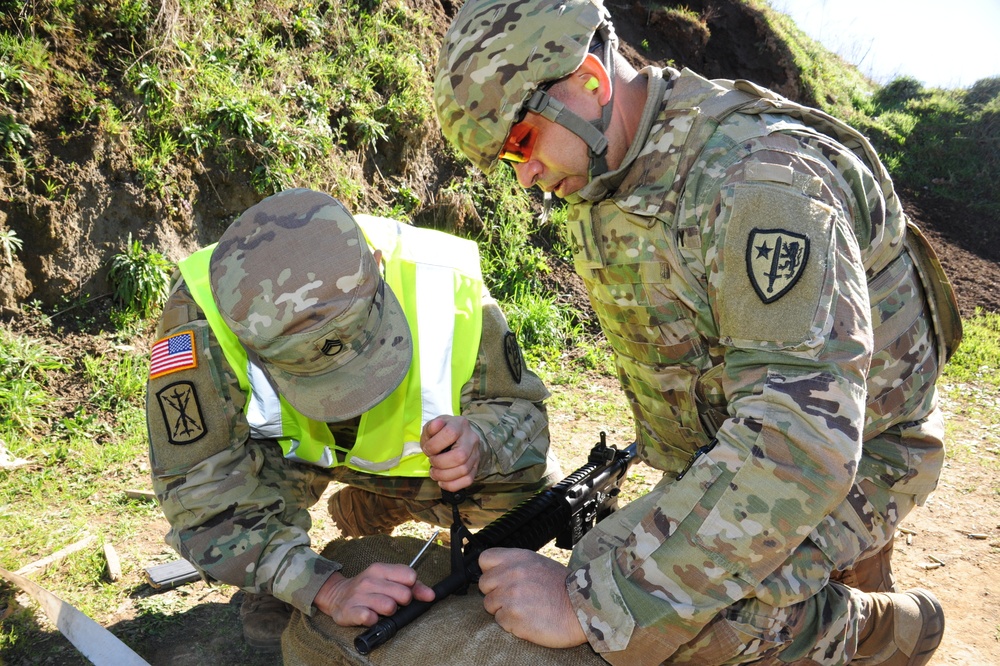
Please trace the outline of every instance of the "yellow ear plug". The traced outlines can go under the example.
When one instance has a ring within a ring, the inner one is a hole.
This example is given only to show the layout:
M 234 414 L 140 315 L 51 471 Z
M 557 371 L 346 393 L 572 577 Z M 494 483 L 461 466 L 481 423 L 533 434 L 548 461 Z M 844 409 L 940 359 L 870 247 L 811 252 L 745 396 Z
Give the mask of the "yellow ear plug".
M 585 88 L 590 91 L 597 89 L 600 85 L 598 79 L 595 77 L 591 76 L 589 80 L 585 84 Z

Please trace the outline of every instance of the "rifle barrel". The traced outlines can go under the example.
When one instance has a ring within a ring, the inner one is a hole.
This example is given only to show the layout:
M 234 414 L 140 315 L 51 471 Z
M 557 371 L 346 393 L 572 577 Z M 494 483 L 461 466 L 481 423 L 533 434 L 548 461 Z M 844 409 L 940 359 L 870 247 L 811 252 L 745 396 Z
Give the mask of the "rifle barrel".
M 436 595 L 434 601 L 427 602 L 416 600 L 405 606 L 400 607 L 393 615 L 383 617 L 374 625 L 356 637 L 354 642 L 355 648 L 360 655 L 366 655 L 395 636 L 398 631 L 415 620 L 431 608 L 436 601 L 447 597 L 468 584 L 468 571 L 464 572 L 453 572 L 432 587 Z M 466 560 L 466 570 L 470 566 Z M 473 565 L 478 571 L 478 563 Z

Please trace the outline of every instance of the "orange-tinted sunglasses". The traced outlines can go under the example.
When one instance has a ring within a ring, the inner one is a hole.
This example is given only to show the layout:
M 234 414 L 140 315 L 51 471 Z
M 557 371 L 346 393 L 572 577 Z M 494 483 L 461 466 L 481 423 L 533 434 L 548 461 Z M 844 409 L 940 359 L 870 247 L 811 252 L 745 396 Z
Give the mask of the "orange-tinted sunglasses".
M 514 163 L 526 163 L 530 158 L 539 134 L 538 129 L 527 121 L 523 120 L 513 125 L 502 149 L 499 155 L 499 159 Z

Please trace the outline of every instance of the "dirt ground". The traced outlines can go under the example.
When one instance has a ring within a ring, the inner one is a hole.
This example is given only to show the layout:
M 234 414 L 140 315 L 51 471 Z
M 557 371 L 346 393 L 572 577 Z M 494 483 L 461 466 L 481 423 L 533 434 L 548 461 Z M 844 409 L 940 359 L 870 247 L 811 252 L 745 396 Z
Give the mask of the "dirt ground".
M 916 533 L 899 540 L 893 565 L 902 588 L 920 586 L 935 592 L 947 613 L 944 642 L 930 663 L 934 666 L 953 665 L 1000 665 L 1000 521 L 1000 433 L 995 425 L 979 423 L 958 405 L 945 403 L 949 419 L 950 450 L 960 453 L 947 463 L 938 488 L 926 505 L 909 516 L 904 524 Z M 907 211 L 931 239 L 954 285 L 963 317 L 971 314 L 977 307 L 994 312 L 1000 311 L 1000 222 L 911 193 L 904 193 Z M 972 397 L 972 402 L 997 404 L 995 395 L 984 394 Z M 940 560 L 945 566 L 933 568 Z

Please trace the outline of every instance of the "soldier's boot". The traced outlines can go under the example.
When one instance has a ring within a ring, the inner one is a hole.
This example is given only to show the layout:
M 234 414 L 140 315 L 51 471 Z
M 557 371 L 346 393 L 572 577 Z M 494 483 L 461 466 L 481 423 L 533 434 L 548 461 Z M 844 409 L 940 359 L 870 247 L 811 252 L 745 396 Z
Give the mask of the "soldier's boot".
M 850 664 L 854 666 L 923 666 L 928 662 L 941 642 L 944 628 L 944 615 L 941 605 L 931 592 L 921 589 L 915 589 L 902 593 L 874 593 L 866 595 L 868 618 L 861 631 L 857 653 Z
M 270 595 L 259 595 L 246 593 L 240 608 L 240 616 L 243 626 L 244 639 L 249 646 L 259 649 L 271 651 L 279 649 L 281 636 L 289 621 L 293 610 L 290 605 Z
M 414 519 L 404 500 L 374 493 L 351 486 L 345 486 L 330 497 L 328 508 L 332 519 L 344 537 L 358 537 L 379 534 L 389 534 L 398 525 Z

